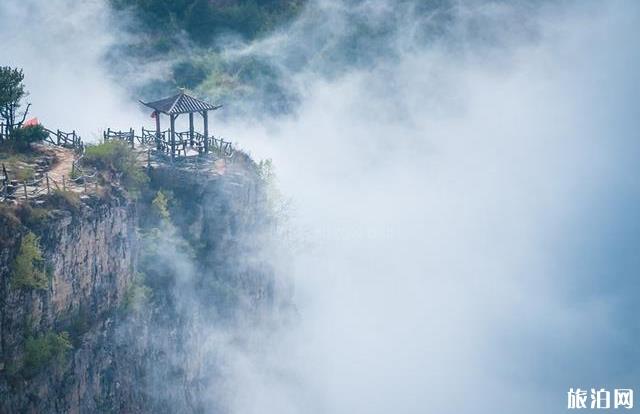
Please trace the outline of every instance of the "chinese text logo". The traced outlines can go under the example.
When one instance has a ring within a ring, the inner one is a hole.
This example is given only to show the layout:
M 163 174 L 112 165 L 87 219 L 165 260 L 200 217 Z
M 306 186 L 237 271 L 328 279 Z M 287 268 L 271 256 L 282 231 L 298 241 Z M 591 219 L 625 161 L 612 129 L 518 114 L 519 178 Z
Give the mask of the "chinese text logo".
M 626 409 L 633 409 L 633 389 L 615 389 L 613 393 L 603 388 L 599 389 L 591 388 L 589 393 L 586 389 L 575 388 L 571 388 L 567 394 L 567 409 L 617 409 L 621 408 Z

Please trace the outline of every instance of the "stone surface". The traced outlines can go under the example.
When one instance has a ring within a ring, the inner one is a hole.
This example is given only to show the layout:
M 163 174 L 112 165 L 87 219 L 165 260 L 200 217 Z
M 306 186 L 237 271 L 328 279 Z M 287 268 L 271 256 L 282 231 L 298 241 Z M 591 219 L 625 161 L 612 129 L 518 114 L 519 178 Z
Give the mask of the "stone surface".
M 199 346 L 203 324 L 212 324 L 217 316 L 227 311 L 231 319 L 241 308 L 244 317 L 271 309 L 274 299 L 274 274 L 261 252 L 270 223 L 263 190 L 253 165 L 246 163 L 229 169 L 222 175 L 210 173 L 197 175 L 184 171 L 160 167 L 151 171 L 152 185 L 173 193 L 181 208 L 173 211 L 175 226 L 194 251 L 190 285 L 173 282 L 153 294 L 167 296 L 166 305 L 145 308 L 137 312 L 124 311 L 125 299 L 136 275 L 144 240 L 137 228 L 139 217 L 148 213 L 125 197 L 113 197 L 106 201 L 90 198 L 76 211 L 52 210 L 46 218 L 27 227 L 8 214 L 0 215 L 0 413 L 195 412 L 210 404 L 205 385 L 212 381 L 206 355 Z M 37 235 L 51 276 L 47 290 L 17 289 L 11 285 L 12 265 L 18 252 L 21 239 L 29 229 Z M 74 346 L 63 363 L 54 363 L 30 378 L 20 374 L 27 336 L 62 331 L 70 332 Z M 223 286 L 239 299 L 234 302 L 209 289 L 208 285 Z M 181 289 L 200 292 L 189 297 Z

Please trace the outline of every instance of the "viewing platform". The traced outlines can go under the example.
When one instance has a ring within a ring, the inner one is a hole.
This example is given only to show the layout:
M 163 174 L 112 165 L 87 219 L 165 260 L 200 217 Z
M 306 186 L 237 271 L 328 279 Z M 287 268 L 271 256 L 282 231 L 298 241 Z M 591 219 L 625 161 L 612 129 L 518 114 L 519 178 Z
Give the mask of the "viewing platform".
M 152 102 L 142 104 L 153 109 L 151 116 L 155 119 L 156 130 L 141 128 L 138 132 L 131 128 L 125 131 L 108 128 L 103 134 L 103 142 L 116 141 L 127 143 L 135 151 L 140 168 L 146 168 L 167 165 L 199 173 L 209 171 L 215 174 L 222 174 L 236 162 L 242 163 L 248 156 L 240 151 L 237 155 L 231 142 L 209 134 L 208 112 L 219 109 L 221 105 L 216 106 L 200 100 L 181 91 L 176 95 Z M 23 199 L 28 200 L 51 194 L 55 190 L 71 191 L 82 194 L 98 189 L 100 181 L 96 170 L 84 170 L 82 160 L 85 153 L 85 144 L 76 131 L 67 132 L 43 128 L 47 135 L 38 147 L 43 155 L 43 159 L 36 159 L 32 165 L 26 164 L 7 168 L 3 162 L 0 180 L 0 202 Z M 180 115 L 188 115 L 188 131 L 176 131 L 176 121 Z M 202 132 L 196 131 L 194 125 L 194 116 L 197 112 L 202 118 Z M 22 179 L 16 178 L 20 168 L 34 172 L 33 176 Z M 161 114 L 169 116 L 170 128 L 161 130 Z M 0 124 L 0 137 L 4 140 L 7 136 L 6 129 Z M 55 166 L 45 165 L 44 158 L 57 160 Z

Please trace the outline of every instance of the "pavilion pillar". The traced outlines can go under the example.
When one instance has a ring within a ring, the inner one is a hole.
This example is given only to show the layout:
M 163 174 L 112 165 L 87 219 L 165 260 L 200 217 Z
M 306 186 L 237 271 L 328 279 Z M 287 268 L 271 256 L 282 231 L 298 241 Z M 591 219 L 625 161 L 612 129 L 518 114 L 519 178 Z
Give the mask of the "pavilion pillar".
M 209 150 L 209 143 L 208 122 L 208 113 L 205 109 L 202 113 L 203 118 L 204 130 L 203 129 L 205 139 L 204 144 L 204 153 L 207 154 Z
M 174 159 L 175 157 L 175 123 L 176 115 L 172 114 L 170 114 L 170 123 L 171 127 L 170 131 L 171 143 L 171 158 Z
M 189 114 L 189 128 L 190 146 L 193 147 L 194 145 L 194 119 L 193 114 L 191 111 Z
M 159 151 L 161 147 L 161 133 L 160 116 L 160 112 L 158 111 L 154 111 L 155 115 L 156 133 L 156 146 Z

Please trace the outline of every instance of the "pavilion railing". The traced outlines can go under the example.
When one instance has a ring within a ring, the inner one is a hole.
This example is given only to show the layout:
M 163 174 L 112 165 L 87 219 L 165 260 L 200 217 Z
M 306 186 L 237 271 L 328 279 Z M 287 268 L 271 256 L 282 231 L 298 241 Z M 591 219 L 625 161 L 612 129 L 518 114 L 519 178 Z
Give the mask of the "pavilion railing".
M 129 143 L 133 147 L 135 144 L 135 134 L 133 128 L 128 131 L 120 131 L 112 130 L 109 128 L 103 132 L 103 137 L 104 141 L 115 140 L 125 141 Z
M 162 131 L 158 134 L 153 130 L 146 129 L 142 127 L 142 136 L 135 136 L 135 138 L 141 145 L 145 145 L 156 144 L 160 141 L 164 141 L 169 134 L 169 130 Z
M 191 131 L 176 131 L 174 135 L 174 141 L 172 146 L 170 129 L 162 131 L 158 134 L 155 130 L 145 129 L 144 126 L 141 130 L 141 135 L 136 135 L 133 128 L 126 131 L 107 129 L 103 134 L 104 141 L 113 140 L 120 140 L 128 143 L 134 148 L 136 144 L 144 146 L 155 146 L 156 150 L 166 154 L 171 155 L 172 151 L 179 157 L 188 155 L 188 150 L 194 150 L 199 154 L 204 154 L 206 147 L 209 152 L 217 154 L 219 156 L 232 157 L 234 150 L 231 142 L 214 136 L 206 137 L 201 133 L 194 131 L 192 136 Z

